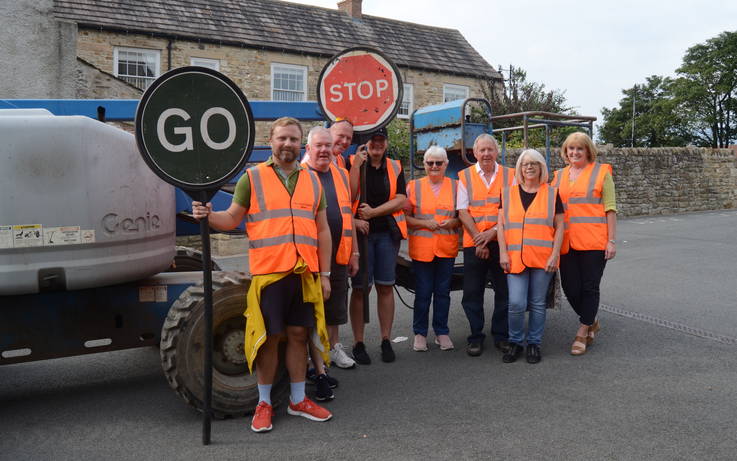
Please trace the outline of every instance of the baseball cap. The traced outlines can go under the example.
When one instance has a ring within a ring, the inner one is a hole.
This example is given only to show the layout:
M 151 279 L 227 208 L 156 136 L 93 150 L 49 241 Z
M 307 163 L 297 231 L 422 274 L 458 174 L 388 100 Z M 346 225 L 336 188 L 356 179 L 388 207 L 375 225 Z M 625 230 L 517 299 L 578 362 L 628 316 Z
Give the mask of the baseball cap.
M 376 136 L 380 136 L 386 138 L 388 138 L 388 134 L 386 129 L 387 128 L 383 127 L 381 128 L 376 130 L 370 133 L 369 132 L 368 138 L 370 139 Z

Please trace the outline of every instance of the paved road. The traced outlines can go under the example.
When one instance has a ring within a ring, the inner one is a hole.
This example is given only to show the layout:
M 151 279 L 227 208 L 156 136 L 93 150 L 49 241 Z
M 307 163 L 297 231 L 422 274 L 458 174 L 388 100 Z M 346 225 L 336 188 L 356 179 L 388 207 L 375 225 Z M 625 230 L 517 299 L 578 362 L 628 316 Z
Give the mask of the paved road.
M 479 358 L 469 358 L 463 351 L 414 353 L 407 342 L 397 343 L 397 362 L 333 372 L 341 381 L 336 400 L 329 404 L 336 417 L 328 423 L 316 423 L 285 415 L 284 408 L 278 409 L 272 434 L 251 434 L 244 418 L 214 422 L 214 446 L 200 446 L 200 417 L 186 406 L 169 389 L 161 373 L 157 350 L 144 349 L 0 367 L 0 459 L 260 459 L 450 459 L 734 459 L 737 452 L 737 307 L 735 291 L 737 247 L 730 240 L 737 225 L 737 211 L 620 221 L 619 255 L 607 268 L 602 291 L 602 334 L 586 356 L 574 358 L 566 353 L 577 321 L 568 307 L 549 313 L 542 362 L 534 366 L 525 363 L 503 364 L 498 353 L 489 349 Z M 450 324 L 452 340 L 462 347 L 467 329 L 458 294 L 454 294 Z M 411 311 L 398 304 L 395 335 L 411 336 Z M 376 323 L 369 328 L 369 349 L 378 360 Z

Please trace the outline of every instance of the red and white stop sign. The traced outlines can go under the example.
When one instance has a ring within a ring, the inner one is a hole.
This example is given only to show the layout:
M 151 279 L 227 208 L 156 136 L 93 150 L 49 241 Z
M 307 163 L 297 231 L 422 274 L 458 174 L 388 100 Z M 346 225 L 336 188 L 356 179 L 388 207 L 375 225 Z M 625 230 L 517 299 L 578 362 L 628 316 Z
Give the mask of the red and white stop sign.
M 390 60 L 377 50 L 365 47 L 357 47 L 342 51 L 332 58 L 323 69 L 318 82 L 318 94 L 321 108 L 329 120 L 348 119 L 352 124 L 356 133 L 372 131 L 385 125 L 395 116 L 401 104 L 403 86 L 398 70 Z

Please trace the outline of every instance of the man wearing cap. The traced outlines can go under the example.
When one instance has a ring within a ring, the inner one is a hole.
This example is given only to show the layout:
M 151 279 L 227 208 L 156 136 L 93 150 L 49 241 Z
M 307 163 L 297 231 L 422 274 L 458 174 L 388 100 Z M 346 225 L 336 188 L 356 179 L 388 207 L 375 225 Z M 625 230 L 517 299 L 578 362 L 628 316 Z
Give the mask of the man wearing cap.
M 319 345 L 325 360 L 329 360 L 327 334 L 324 321 L 323 300 L 330 298 L 330 271 L 331 237 L 327 219 L 325 195 L 316 174 L 298 164 L 302 135 L 301 125 L 293 118 L 283 117 L 273 122 L 269 138 L 272 154 L 269 160 L 247 170 L 237 184 L 232 203 L 226 211 L 212 212 L 210 203 L 205 206 L 195 200 L 192 204 L 194 218 L 200 219 L 209 216 L 209 225 L 218 230 L 234 229 L 245 218 L 249 244 L 249 266 L 253 276 L 247 297 L 245 342 L 244 349 L 249 369 L 255 364 L 258 384 L 259 400 L 251 425 L 253 432 L 264 432 L 272 429 L 271 389 L 278 368 L 279 344 L 286 336 L 286 366 L 290 376 L 291 391 L 287 414 L 301 416 L 314 421 L 326 421 L 333 416 L 329 411 L 317 405 L 305 396 L 305 373 L 307 357 L 308 331 L 312 328 L 320 338 L 312 342 Z
M 368 242 L 368 254 L 360 256 L 366 258 L 361 270 L 352 280 L 352 290 L 350 304 L 350 314 L 355 343 L 353 350 L 354 359 L 360 364 L 371 364 L 364 342 L 363 287 L 363 267 L 368 268 L 368 290 L 374 282 L 377 291 L 378 313 L 381 335 L 381 357 L 383 362 L 394 362 L 395 356 L 390 340 L 394 314 L 394 301 L 393 288 L 395 281 L 395 266 L 401 240 L 407 238 L 407 230 L 403 209 L 406 198 L 406 186 L 400 161 L 389 159 L 386 155 L 388 144 L 386 128 L 382 128 L 372 133 L 365 149 L 360 149 L 352 159 L 350 166 L 352 187 L 357 185 L 354 181 L 360 180 L 360 167 L 366 163 L 366 196 L 364 202 L 359 205 L 355 222 L 358 231 L 366 235 Z
M 343 168 L 336 166 L 333 162 L 333 148 L 331 131 L 322 127 L 313 127 L 308 134 L 306 148 L 308 156 L 308 167 L 317 174 L 325 193 L 327 206 L 326 211 L 331 234 L 332 247 L 330 276 L 331 294 L 330 299 L 325 302 L 325 315 L 328 333 L 331 346 L 330 356 L 333 363 L 340 368 L 353 368 L 356 362 L 348 356 L 339 342 L 339 325 L 347 323 L 348 317 L 347 310 L 348 276 L 356 273 L 358 269 L 358 251 L 353 223 L 348 172 Z M 330 400 L 334 397 L 331 388 L 337 386 L 337 381 L 326 374 L 321 355 L 314 349 L 311 354 L 315 367 L 316 400 Z

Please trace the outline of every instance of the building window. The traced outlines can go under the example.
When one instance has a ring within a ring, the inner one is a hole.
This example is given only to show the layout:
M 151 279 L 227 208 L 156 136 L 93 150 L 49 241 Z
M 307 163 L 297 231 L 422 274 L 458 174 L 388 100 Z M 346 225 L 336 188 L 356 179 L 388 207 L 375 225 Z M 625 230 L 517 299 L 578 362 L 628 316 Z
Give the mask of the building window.
M 396 117 L 400 118 L 409 118 L 413 111 L 413 84 L 403 84 L 403 99 Z
M 272 96 L 272 100 L 277 101 L 306 101 L 306 92 L 307 68 L 304 66 L 272 63 L 271 68 Z
M 190 64 L 193 66 L 197 66 L 209 68 L 218 71 L 220 70 L 220 61 L 216 59 L 212 59 L 192 57 Z
M 469 97 L 469 87 L 461 85 L 449 84 L 444 84 L 443 89 L 443 103 L 447 102 L 461 99 L 465 99 Z
M 120 48 L 116 47 L 114 50 L 114 75 L 141 89 L 145 90 L 160 74 L 160 50 L 128 48 Z

